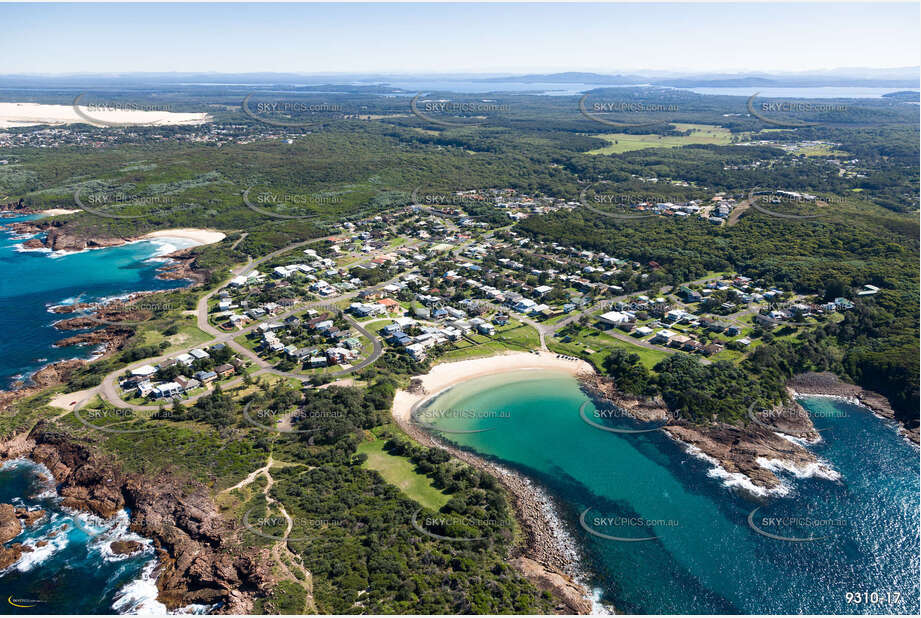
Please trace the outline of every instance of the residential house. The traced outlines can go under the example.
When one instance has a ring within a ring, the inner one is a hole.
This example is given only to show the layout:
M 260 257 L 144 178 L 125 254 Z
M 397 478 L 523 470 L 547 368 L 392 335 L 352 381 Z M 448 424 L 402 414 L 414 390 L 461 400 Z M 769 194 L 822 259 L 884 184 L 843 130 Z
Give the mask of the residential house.
M 212 382 L 218 378 L 218 374 L 214 371 L 197 371 L 193 377 L 203 384 L 206 384 Z

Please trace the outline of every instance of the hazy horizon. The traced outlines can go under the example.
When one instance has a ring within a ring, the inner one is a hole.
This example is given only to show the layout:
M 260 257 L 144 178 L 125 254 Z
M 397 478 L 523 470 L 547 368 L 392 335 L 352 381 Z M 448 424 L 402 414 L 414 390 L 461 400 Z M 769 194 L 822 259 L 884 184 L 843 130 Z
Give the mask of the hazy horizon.
M 920 11 L 917 3 L 718 4 L 213 4 L 0 4 L 0 20 L 18 27 L 4 35 L 6 75 L 50 75 L 92 73 L 291 73 L 311 75 L 334 74 L 488 74 L 496 75 L 569 72 L 620 73 L 805 73 L 845 67 L 858 70 L 917 67 Z

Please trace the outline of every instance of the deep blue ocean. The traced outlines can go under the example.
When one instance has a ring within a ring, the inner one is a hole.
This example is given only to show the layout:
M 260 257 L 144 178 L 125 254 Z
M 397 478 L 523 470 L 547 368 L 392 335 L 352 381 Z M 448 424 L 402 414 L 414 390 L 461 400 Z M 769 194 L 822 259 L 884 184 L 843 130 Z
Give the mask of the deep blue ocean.
M 0 614 L 106 614 L 119 613 L 166 614 L 166 608 L 156 600 L 156 587 L 152 572 L 157 563 L 151 541 L 128 531 L 129 512 L 123 511 L 109 521 L 63 509 L 47 469 L 28 460 L 12 460 L 0 466 L 0 503 L 46 511 L 45 516 L 12 540 L 33 548 L 0 574 Z M 143 543 L 143 550 L 129 556 L 118 556 L 108 547 L 113 540 L 134 540 Z
M 45 251 L 22 251 L 20 247 L 24 240 L 5 230 L 0 230 L 0 334 L 0 389 L 8 389 L 13 381 L 27 378 L 44 365 L 63 359 L 92 357 L 93 347 L 53 348 L 56 341 L 84 331 L 61 331 L 53 328 L 52 323 L 70 316 L 50 313 L 49 308 L 55 305 L 104 299 L 138 291 L 176 288 L 189 284 L 185 281 L 156 279 L 156 269 L 164 264 L 161 255 L 195 244 L 186 240 L 162 239 L 132 243 L 116 247 L 60 255 Z M 0 224 L 29 220 L 35 216 L 0 219 Z
M 547 372 L 514 372 L 470 380 L 436 397 L 422 411 L 457 410 L 502 411 L 503 417 L 470 418 L 437 413 L 434 421 L 421 418 L 446 439 L 491 458 L 537 481 L 558 502 L 560 520 L 581 549 L 585 580 L 600 601 L 612 604 L 621 612 L 643 614 L 918 614 L 919 602 L 919 451 L 897 433 L 894 423 L 880 419 L 861 407 L 830 398 L 809 397 L 800 402 L 812 413 L 824 439 L 806 447 L 819 457 L 825 469 L 778 470 L 784 488 L 758 496 L 743 488 L 746 480 L 723 470 L 657 431 L 637 434 L 610 433 L 583 422 L 578 410 L 587 399 L 572 376 Z
M 33 548 L 0 574 L 0 614 L 53 614 L 166 613 L 166 607 L 156 601 L 154 570 L 157 563 L 151 542 L 128 532 L 129 513 L 123 511 L 109 521 L 63 509 L 47 470 L 31 462 L 19 459 L 0 466 L 0 503 L 46 511 L 46 516 L 12 540 Z M 59 255 L 46 251 L 21 251 L 20 244 L 25 240 L 5 230 L 0 231 L 0 333 L 0 388 L 8 388 L 14 380 L 27 379 L 32 372 L 51 362 L 72 358 L 89 358 L 94 349 L 83 347 L 53 348 L 54 342 L 82 331 L 58 331 L 51 326 L 55 321 L 69 316 L 49 313 L 51 306 L 110 298 L 137 291 L 169 289 L 188 285 L 185 281 L 156 280 L 157 268 L 163 265 L 162 255 L 195 244 L 183 239 L 161 239 L 131 243 L 124 246 Z M 133 539 L 145 544 L 142 552 L 128 557 L 114 555 L 108 547 L 112 540 Z M 0 219 L 0 224 L 35 219 L 35 215 Z M 189 607 L 189 612 L 202 611 L 202 607 Z

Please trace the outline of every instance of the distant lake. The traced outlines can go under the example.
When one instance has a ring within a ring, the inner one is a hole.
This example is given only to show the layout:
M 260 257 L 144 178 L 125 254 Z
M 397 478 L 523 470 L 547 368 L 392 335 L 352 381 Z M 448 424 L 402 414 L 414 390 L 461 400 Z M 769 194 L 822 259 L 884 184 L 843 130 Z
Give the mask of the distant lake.
M 551 96 L 574 96 L 597 88 L 626 88 L 649 87 L 649 84 L 613 85 L 594 83 L 541 83 L 462 81 L 398 81 L 376 82 L 408 90 L 445 91 L 464 93 L 512 92 Z M 797 87 L 777 88 L 742 87 L 740 88 L 676 88 L 706 95 L 740 96 L 749 97 L 756 93 L 761 97 L 816 98 L 879 98 L 888 93 L 914 89 L 902 88 L 849 87 Z
M 918 91 L 917 89 L 860 87 L 814 87 L 792 88 L 773 88 L 744 87 L 740 88 L 692 88 L 686 89 L 699 94 L 708 95 L 741 96 L 749 97 L 758 92 L 760 98 L 776 98 L 780 97 L 793 98 L 879 98 L 886 94 L 901 91 Z

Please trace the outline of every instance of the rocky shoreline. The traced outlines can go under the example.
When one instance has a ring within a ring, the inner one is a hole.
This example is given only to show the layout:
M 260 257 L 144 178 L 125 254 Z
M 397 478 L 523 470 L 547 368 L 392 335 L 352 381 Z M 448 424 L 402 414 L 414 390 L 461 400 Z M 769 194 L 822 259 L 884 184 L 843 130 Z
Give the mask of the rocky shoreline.
M 115 463 L 97 454 L 92 444 L 84 444 L 57 431 L 48 424 L 40 423 L 27 435 L 20 435 L 0 444 L 0 461 L 18 458 L 27 458 L 48 467 L 58 485 L 63 506 L 109 519 L 125 507 L 132 511 L 130 530 L 154 541 L 159 563 L 157 574 L 158 599 L 171 609 L 197 604 L 218 605 L 217 614 L 251 614 L 254 597 L 263 595 L 274 584 L 271 575 L 260 556 L 240 550 L 236 543 L 236 526 L 222 519 L 203 485 L 195 486 L 166 474 L 151 479 L 134 474 L 124 474 Z M 0 520 L 7 521 L 6 513 L 0 505 Z M 130 552 L 133 547 L 126 545 L 116 549 Z
M 901 434 L 915 444 L 919 444 L 919 425 L 911 426 L 907 420 L 898 417 L 887 398 L 880 394 L 843 381 L 835 374 L 828 372 L 811 372 L 797 375 L 789 381 L 788 386 L 798 395 L 809 395 L 835 397 L 845 399 L 869 409 L 875 414 L 884 418 L 899 422 L 899 430 Z
M 54 252 L 75 252 L 119 246 L 144 239 L 142 234 L 128 237 L 109 237 L 89 236 L 70 232 L 57 226 L 52 222 L 29 222 L 7 223 L 6 229 L 20 235 L 29 236 L 44 233 L 44 238 L 30 238 L 22 243 L 23 249 L 34 250 L 48 250 Z M 169 262 L 158 268 L 157 278 L 165 280 L 189 279 L 195 284 L 204 282 L 207 278 L 208 273 L 194 268 L 194 246 L 176 251 L 161 257 L 168 258 Z
M 31 547 L 18 543 L 14 543 L 7 547 L 3 545 L 20 534 L 24 528 L 30 527 L 45 515 L 44 510 L 29 510 L 9 504 L 0 504 L 0 570 L 5 569 L 19 559 L 23 553 L 33 551 Z
M 17 382 L 12 390 L 0 390 L 0 412 L 20 399 L 36 394 L 42 390 L 65 383 L 74 372 L 85 365 L 87 361 L 80 359 L 70 359 L 48 364 L 32 374 L 31 379 L 32 384 L 28 385 L 23 382 Z
M 566 540 L 566 533 L 558 519 L 552 514 L 555 509 L 550 498 L 525 478 L 513 471 L 504 468 L 453 445 L 441 443 L 409 420 L 395 419 L 406 434 L 421 444 L 442 449 L 458 459 L 491 475 L 506 489 L 512 498 L 512 505 L 525 536 L 524 545 L 516 549 L 509 562 L 539 589 L 549 591 L 562 603 L 557 609 L 560 614 L 592 614 L 592 602 L 585 587 L 576 581 L 577 551 L 575 545 Z
M 716 422 L 705 425 L 697 425 L 675 417 L 660 398 L 645 398 L 628 395 L 617 391 L 610 379 L 595 375 L 584 375 L 579 377 L 583 388 L 590 396 L 609 404 L 644 422 L 661 421 L 663 431 L 672 439 L 686 447 L 690 453 L 705 459 L 716 465 L 713 475 L 724 477 L 729 484 L 741 487 L 756 496 L 785 493 L 787 489 L 775 472 L 786 470 L 802 476 L 816 475 L 836 479 L 838 474 L 796 441 L 784 438 L 781 434 L 809 442 L 821 439 L 807 412 L 791 398 L 791 403 L 779 405 L 768 411 L 758 411 L 758 416 L 752 415 L 752 422 L 743 427 Z

